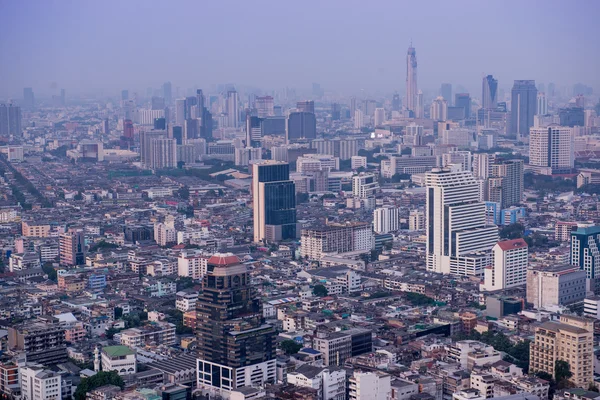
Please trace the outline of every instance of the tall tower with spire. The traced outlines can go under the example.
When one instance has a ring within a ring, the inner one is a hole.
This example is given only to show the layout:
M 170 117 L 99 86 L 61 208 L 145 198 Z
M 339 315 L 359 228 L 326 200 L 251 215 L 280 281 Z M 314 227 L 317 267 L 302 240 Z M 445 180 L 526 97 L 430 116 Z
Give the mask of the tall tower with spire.
M 417 95 L 418 91 L 417 86 L 417 65 L 416 52 L 411 42 L 410 46 L 407 53 L 407 64 L 406 87 L 406 108 L 411 111 L 415 112 L 417 108 Z

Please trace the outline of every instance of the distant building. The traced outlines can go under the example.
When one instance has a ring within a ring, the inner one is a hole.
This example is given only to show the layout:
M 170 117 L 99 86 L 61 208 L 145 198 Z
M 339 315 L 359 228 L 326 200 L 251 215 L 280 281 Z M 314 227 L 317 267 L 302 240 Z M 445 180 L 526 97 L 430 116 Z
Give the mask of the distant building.
M 527 297 L 527 302 L 531 304 L 537 309 L 544 309 L 555 306 L 564 305 L 569 305 L 574 303 L 583 302 L 586 294 L 586 272 L 574 266 L 563 265 L 550 268 L 536 268 L 527 270 L 527 281 L 526 285 Z
M 291 143 L 299 141 L 308 141 L 317 137 L 316 124 L 316 118 L 314 113 L 304 112 L 291 112 L 287 119 L 286 130 L 286 142 Z
M 529 130 L 533 125 L 533 121 L 537 106 L 537 90 L 534 80 L 515 80 L 512 90 L 511 105 L 511 132 L 517 135 L 517 138 L 525 137 L 529 135 Z
M 407 110 L 414 112 L 416 112 L 417 104 L 417 64 L 416 51 L 411 44 L 407 52 L 407 58 L 406 63 L 407 67 L 406 74 L 406 97 L 405 101 Z
M 570 232 L 571 244 L 571 264 L 578 267 L 586 273 L 587 279 L 592 279 L 600 285 L 600 256 L 600 226 L 592 226 L 575 230 Z M 595 287 L 590 289 L 597 291 Z
M 22 136 L 22 122 L 21 107 L 11 104 L 0 104 L 0 135 L 5 137 L 12 136 L 19 138 Z
M 492 75 L 488 75 L 483 78 L 482 93 L 482 108 L 488 110 L 496 110 L 498 103 L 497 98 L 498 94 L 497 90 L 498 86 L 498 82 L 496 78 L 495 80 Z
M 84 233 L 81 231 L 70 231 L 60 235 L 59 239 L 60 255 L 60 261 L 61 265 L 72 266 L 81 265 L 85 264 L 85 258 L 86 250 Z
M 330 224 L 323 227 L 307 229 L 303 229 L 301 233 L 301 255 L 311 260 L 319 260 L 328 253 L 363 252 L 368 252 L 374 247 L 372 228 L 370 223 L 354 222 L 356 223 L 336 224 Z
M 574 139 L 572 129 L 567 127 L 552 125 L 547 127 L 539 127 L 531 128 L 529 132 L 530 136 L 529 147 L 529 163 L 537 172 L 548 175 L 557 174 L 571 173 L 574 168 Z

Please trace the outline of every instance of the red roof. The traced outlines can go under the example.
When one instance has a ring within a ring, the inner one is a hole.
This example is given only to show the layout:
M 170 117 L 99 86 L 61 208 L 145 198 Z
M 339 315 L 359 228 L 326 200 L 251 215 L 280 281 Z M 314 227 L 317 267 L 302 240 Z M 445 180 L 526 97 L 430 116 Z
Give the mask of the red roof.
M 527 244 L 524 239 L 520 238 L 519 239 L 500 241 L 497 243 L 500 248 L 504 251 L 506 251 L 526 247 L 524 248 L 528 247 Z
M 215 265 L 231 265 L 238 264 L 241 262 L 239 258 L 231 253 L 216 253 L 210 257 L 207 262 L 208 264 Z

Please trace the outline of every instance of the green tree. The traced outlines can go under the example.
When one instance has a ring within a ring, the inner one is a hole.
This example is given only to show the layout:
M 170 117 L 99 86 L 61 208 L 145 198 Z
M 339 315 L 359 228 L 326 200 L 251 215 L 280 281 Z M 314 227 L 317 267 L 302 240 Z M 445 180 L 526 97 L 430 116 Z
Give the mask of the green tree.
M 558 389 L 566 387 L 568 381 L 573 375 L 570 370 L 570 366 L 568 362 L 561 360 L 556 360 L 555 365 L 555 372 L 554 374 Z
M 600 392 L 599 388 L 592 382 L 591 382 L 588 387 L 588 391 L 599 392 Z
M 88 378 L 83 378 L 77 388 L 74 395 L 74 400 L 85 400 L 87 393 L 100 387 L 106 385 L 114 385 L 123 388 L 124 384 L 122 377 L 120 377 L 116 371 L 99 371 L 94 375 Z
M 51 263 L 44 263 L 42 267 L 43 272 L 47 275 L 49 280 L 51 280 L 55 282 L 57 281 L 57 273 Z
M 299 343 L 293 340 L 287 340 L 281 341 L 280 345 L 281 349 L 288 355 L 296 354 L 303 346 Z
M 188 200 L 190 195 L 189 188 L 187 185 L 184 185 L 183 187 L 178 190 L 178 195 L 181 199 Z
M 325 286 L 321 284 L 316 284 L 313 289 L 313 293 L 314 295 L 319 297 L 323 297 L 328 295 L 328 291 L 326 287 Z
M 119 307 L 115 307 L 114 310 L 114 316 L 115 320 L 118 319 L 120 319 L 123 315 L 123 308 Z
M 525 228 L 522 224 L 518 223 L 514 223 L 506 226 L 501 229 L 499 234 L 500 238 L 507 239 L 515 239 L 522 238 L 524 234 Z
M 435 300 L 425 295 L 417 293 L 411 292 L 407 292 L 406 295 L 406 299 L 414 306 L 418 306 L 433 305 L 435 304 Z

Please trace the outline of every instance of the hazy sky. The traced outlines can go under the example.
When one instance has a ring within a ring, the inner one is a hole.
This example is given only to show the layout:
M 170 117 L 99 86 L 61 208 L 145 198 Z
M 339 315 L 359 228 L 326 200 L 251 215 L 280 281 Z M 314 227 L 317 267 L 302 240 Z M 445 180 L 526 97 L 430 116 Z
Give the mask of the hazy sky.
M 72 94 L 102 89 L 105 94 L 112 94 L 123 88 L 143 91 L 147 87 L 158 87 L 167 80 L 183 89 L 197 84 L 207 88 L 216 83 L 230 83 L 252 85 L 267 89 L 287 87 L 308 88 L 312 82 L 319 82 L 324 88 L 349 93 L 378 90 L 387 92 L 404 88 L 407 48 L 412 38 L 419 64 L 419 86 L 425 89 L 438 88 L 443 81 L 479 90 L 482 74 L 494 74 L 505 88 L 515 79 L 530 79 L 567 85 L 582 81 L 600 90 L 600 0 L 423 1 L 385 0 L 188 0 L 0 0 L 0 77 L 0 97 L 21 97 L 23 86 L 32 86 L 37 94 L 49 93 L 52 81 Z

